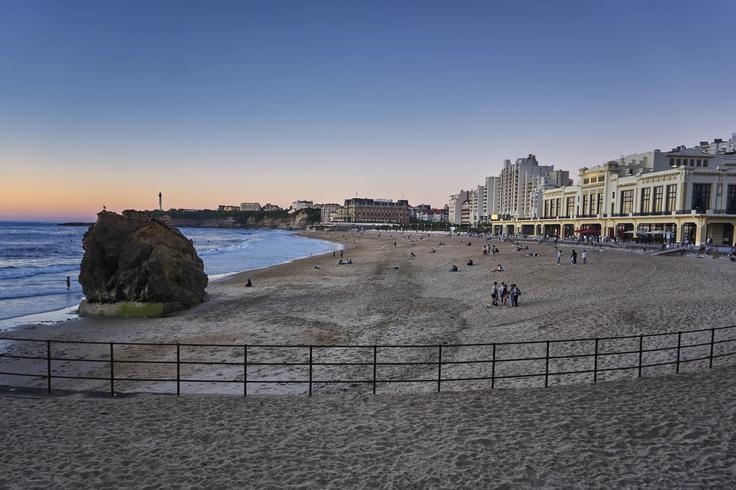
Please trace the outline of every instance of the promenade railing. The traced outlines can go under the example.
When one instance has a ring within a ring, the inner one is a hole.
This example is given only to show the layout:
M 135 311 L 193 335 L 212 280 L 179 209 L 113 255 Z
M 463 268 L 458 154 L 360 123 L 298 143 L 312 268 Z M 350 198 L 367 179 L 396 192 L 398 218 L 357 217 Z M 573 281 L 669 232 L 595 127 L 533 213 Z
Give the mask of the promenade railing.
M 196 384 L 230 385 L 229 393 L 249 394 L 274 392 L 263 388 L 272 385 L 287 385 L 298 388 L 287 391 L 311 396 L 316 389 L 338 384 L 364 388 L 366 392 L 390 391 L 392 385 L 413 385 L 415 391 L 532 386 L 546 387 L 558 384 L 587 383 L 708 368 L 729 364 L 731 356 L 736 356 L 736 325 L 666 333 L 554 340 L 458 344 L 356 345 L 274 345 L 127 342 L 107 342 L 0 337 L 0 384 L 5 387 L 44 389 L 49 395 L 56 391 L 103 391 L 110 394 L 136 392 L 161 392 L 161 384 L 168 385 L 167 392 L 181 394 Z

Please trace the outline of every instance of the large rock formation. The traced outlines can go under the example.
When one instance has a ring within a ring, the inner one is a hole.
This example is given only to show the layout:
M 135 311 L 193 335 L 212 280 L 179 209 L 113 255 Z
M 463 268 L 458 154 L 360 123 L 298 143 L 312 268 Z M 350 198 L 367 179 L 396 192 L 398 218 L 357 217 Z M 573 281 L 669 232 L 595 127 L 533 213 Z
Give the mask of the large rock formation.
M 91 304 L 130 303 L 121 310 L 121 314 L 146 310 L 139 306 L 143 303 L 157 303 L 161 307 L 150 309 L 150 315 L 143 311 L 142 316 L 154 316 L 168 313 L 180 306 L 194 306 L 206 300 L 205 290 L 208 280 L 201 260 L 198 256 L 191 241 L 174 228 L 146 213 L 131 211 L 126 211 L 121 215 L 105 211 L 98 214 L 97 222 L 89 228 L 83 239 L 84 254 L 79 280 L 83 288 L 87 305 L 80 306 L 80 314 L 109 314 L 112 310 Z M 131 310 L 131 304 L 138 305 Z

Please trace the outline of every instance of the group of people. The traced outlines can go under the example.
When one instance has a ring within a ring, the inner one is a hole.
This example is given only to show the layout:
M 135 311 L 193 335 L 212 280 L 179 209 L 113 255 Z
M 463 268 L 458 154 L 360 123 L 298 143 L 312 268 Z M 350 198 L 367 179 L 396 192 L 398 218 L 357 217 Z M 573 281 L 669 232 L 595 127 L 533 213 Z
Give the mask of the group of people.
M 486 256 L 490 254 L 490 255 L 494 255 L 500 251 L 494 246 L 496 245 L 487 244 L 483 246 L 482 251 L 482 255 Z
M 492 301 L 491 306 L 497 306 L 505 307 L 509 305 L 513 307 L 518 307 L 518 299 L 521 294 L 520 290 L 516 284 L 507 285 L 502 281 L 500 286 L 494 281 L 491 287 L 491 295 Z
M 572 248 L 570 258 L 570 263 L 574 265 L 577 264 L 578 254 L 576 250 Z M 556 264 L 560 266 L 562 253 L 559 247 L 556 251 Z M 581 255 L 582 263 L 587 265 L 587 250 L 582 250 Z

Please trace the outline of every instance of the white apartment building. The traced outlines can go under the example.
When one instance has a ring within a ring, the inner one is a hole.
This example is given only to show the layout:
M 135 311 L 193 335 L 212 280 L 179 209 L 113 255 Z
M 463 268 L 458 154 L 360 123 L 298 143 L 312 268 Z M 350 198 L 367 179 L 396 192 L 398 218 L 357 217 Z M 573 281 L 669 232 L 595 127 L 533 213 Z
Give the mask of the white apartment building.
M 542 193 L 547 189 L 571 184 L 569 177 L 569 172 L 560 170 L 555 171 L 553 165 L 545 166 L 539 165 L 535 155 L 531 154 L 527 157 L 518 159 L 512 164 L 510 160 L 505 160 L 499 179 L 500 183 L 498 187 L 498 205 L 497 214 L 508 219 L 539 216 L 542 200 Z
M 448 208 L 448 222 L 451 224 L 461 224 L 463 205 L 467 203 L 470 191 L 461 190 L 458 194 L 449 195 Z M 469 209 L 469 204 L 467 204 L 467 205 Z

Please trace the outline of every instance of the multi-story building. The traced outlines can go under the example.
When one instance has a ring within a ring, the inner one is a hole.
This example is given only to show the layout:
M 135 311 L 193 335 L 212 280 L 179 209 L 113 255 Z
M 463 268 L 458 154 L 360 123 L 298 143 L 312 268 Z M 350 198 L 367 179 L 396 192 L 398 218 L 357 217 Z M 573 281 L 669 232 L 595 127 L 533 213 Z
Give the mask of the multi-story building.
M 731 139 L 724 141 L 720 138 L 714 139 L 712 143 L 708 143 L 707 141 L 701 141 L 699 146 L 705 153 L 716 154 L 731 155 L 736 154 L 736 133 L 732 133 Z
M 449 196 L 448 207 L 448 222 L 451 224 L 461 224 L 462 207 L 468 200 L 469 195 L 469 191 L 461 190 L 458 194 L 454 194 Z
M 260 204 L 256 202 L 252 203 L 241 203 L 240 206 L 240 211 L 261 211 L 262 208 Z
M 736 222 L 736 155 L 708 153 L 699 148 L 678 147 L 669 152 L 657 150 L 628 156 L 591 168 L 583 167 L 579 174 L 579 185 L 562 187 L 544 191 L 542 211 L 539 217 L 527 216 L 515 222 L 497 223 L 494 227 L 494 232 L 566 236 L 589 234 L 624 240 L 630 239 L 703 243 L 709 238 L 717 245 L 732 245 L 734 241 L 734 226 Z
M 240 206 L 228 205 L 218 205 L 218 211 L 222 212 L 227 211 L 240 211 Z
M 298 211 L 302 209 L 310 208 L 314 207 L 314 205 L 313 201 L 300 200 L 296 200 L 298 201 L 293 202 L 291 206 L 292 211 Z
M 333 216 L 333 221 L 339 222 L 362 223 L 396 223 L 398 224 L 409 223 L 410 219 L 410 207 L 407 200 L 400 200 L 396 201 L 385 199 L 353 198 L 345 200 L 343 207 L 335 212 Z
M 262 207 L 262 211 L 267 212 L 271 212 L 280 211 L 282 208 L 280 206 L 268 203 Z
M 336 203 L 328 203 L 320 205 L 321 213 L 321 223 L 328 223 L 332 221 L 334 213 L 336 213 L 342 206 Z
M 504 166 L 499 177 L 498 214 L 506 218 L 519 218 L 528 216 L 535 217 L 539 215 L 542 197 L 542 193 L 547 189 L 571 184 L 568 171 L 554 170 L 554 166 L 550 165 L 546 166 L 539 165 L 535 155 L 531 154 L 527 157 L 518 159 L 512 164 L 510 160 L 504 160 Z

